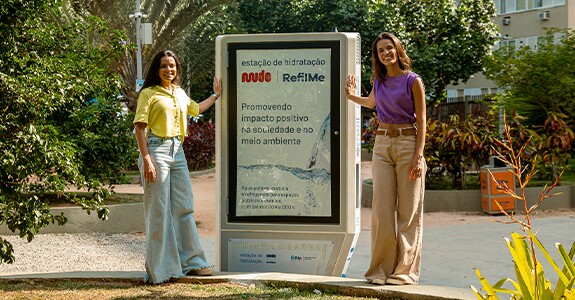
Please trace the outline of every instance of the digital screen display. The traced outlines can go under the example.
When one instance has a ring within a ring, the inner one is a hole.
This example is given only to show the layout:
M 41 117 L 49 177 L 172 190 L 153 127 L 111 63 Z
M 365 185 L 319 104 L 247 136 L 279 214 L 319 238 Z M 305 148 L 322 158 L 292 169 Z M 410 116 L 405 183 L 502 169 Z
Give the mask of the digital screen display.
M 339 221 L 335 212 L 339 212 L 339 192 L 333 181 L 339 179 L 339 140 L 333 136 L 339 125 L 339 44 L 335 43 L 318 42 L 281 48 L 283 43 L 267 44 L 264 48 L 239 46 L 230 50 L 230 70 L 233 89 L 230 113 L 230 123 L 234 129 L 230 129 L 230 147 L 232 183 L 230 205 L 233 209 L 231 218 L 251 220 L 255 217 L 281 217 L 270 220 L 279 220 L 296 217 L 303 221 L 319 218 L 326 222 Z

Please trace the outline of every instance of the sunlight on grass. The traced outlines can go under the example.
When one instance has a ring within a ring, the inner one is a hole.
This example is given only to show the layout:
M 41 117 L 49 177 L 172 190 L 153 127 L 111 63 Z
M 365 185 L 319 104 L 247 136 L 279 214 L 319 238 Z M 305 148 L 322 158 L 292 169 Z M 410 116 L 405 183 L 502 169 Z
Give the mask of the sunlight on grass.
M 143 201 L 143 195 L 141 194 L 119 193 L 115 193 L 111 195 L 104 201 L 106 205 L 118 204 L 131 203 L 139 203 Z M 66 201 L 63 197 L 57 197 L 54 195 L 46 195 L 42 197 L 47 201 L 49 201 L 51 206 L 55 207 L 78 206 L 70 201 Z M 77 192 L 78 197 L 92 198 L 91 194 L 87 192 Z
M 0 293 L 4 299 L 116 299 L 241 299 L 336 299 L 340 300 L 369 299 L 373 298 L 352 297 L 337 295 L 330 293 L 316 291 L 300 291 L 294 288 L 277 288 L 260 285 L 248 285 L 236 283 L 199 284 L 171 283 L 153 286 L 127 282 L 80 281 L 62 280 L 9 280 L 0 282 Z

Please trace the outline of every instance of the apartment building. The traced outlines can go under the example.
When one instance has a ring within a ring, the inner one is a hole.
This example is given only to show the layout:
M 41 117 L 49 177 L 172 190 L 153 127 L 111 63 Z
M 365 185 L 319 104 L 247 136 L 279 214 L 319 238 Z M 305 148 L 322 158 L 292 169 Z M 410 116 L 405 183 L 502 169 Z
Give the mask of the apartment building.
M 517 47 L 527 45 L 536 49 L 538 37 L 546 35 L 546 28 L 575 28 L 575 0 L 494 0 L 497 11 L 497 16 L 492 20 L 499 27 L 500 35 L 500 40 L 495 47 L 508 45 Z M 497 87 L 492 81 L 488 80 L 480 72 L 468 80 L 466 84 L 452 85 L 447 87 L 447 103 L 462 102 L 471 102 L 482 98 L 486 95 L 497 93 Z

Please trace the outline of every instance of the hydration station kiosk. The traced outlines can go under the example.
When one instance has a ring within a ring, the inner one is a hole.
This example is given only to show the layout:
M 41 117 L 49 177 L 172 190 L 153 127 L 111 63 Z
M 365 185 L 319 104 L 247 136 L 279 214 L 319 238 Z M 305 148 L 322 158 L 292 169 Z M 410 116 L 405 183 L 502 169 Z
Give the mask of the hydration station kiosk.
M 228 272 L 277 272 L 337 276 L 345 276 L 360 230 L 360 141 L 361 121 L 360 106 L 346 99 L 344 88 L 347 74 L 355 74 L 359 79 L 361 62 L 359 33 L 323 33 L 227 35 L 219 36 L 216 41 L 216 76 L 223 79 L 222 98 L 217 102 L 216 117 L 216 140 L 217 211 L 216 268 Z

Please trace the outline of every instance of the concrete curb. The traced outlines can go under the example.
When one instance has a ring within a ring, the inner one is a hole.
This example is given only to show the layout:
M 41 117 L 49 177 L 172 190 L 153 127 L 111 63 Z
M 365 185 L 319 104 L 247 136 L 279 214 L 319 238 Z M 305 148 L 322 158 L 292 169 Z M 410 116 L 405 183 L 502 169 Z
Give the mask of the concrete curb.
M 96 212 L 88 214 L 81 207 L 63 207 L 53 208 L 51 211 L 53 215 L 58 215 L 62 213 L 67 217 L 68 221 L 65 225 L 61 226 L 51 224 L 42 229 L 42 234 L 63 233 L 90 233 L 94 232 L 111 233 L 119 233 L 144 232 L 145 228 L 144 219 L 144 212 L 143 203 L 127 203 L 125 204 L 118 204 L 108 205 L 109 211 L 108 220 L 104 221 L 98 218 Z M 0 235 L 15 235 L 19 234 L 9 230 L 5 223 L 0 226 Z
M 117 233 L 144 232 L 145 228 L 143 207 L 143 203 L 108 204 L 109 212 L 108 220 L 104 221 L 98 219 L 95 213 L 88 214 L 78 206 L 53 208 L 51 212 L 55 215 L 62 213 L 68 218 L 68 222 L 63 226 L 50 225 L 42 229 L 42 233 L 87 233 L 94 232 Z M 424 212 L 482 211 L 481 204 L 481 194 L 479 190 L 459 191 L 426 191 L 424 206 Z M 539 209 L 550 209 L 571 208 L 575 207 L 575 185 L 555 187 L 554 192 L 560 192 L 560 195 L 547 199 L 540 204 Z M 542 188 L 536 187 L 526 189 L 526 196 L 528 200 L 528 206 L 534 205 Z M 0 235 L 13 235 L 17 234 L 10 231 L 4 223 L 0 227 Z M 362 207 L 371 207 L 371 202 L 362 197 Z M 365 188 L 362 193 L 369 194 Z M 207 169 L 206 173 L 214 172 Z
M 89 233 L 93 232 L 112 233 L 120 233 L 145 232 L 143 203 L 138 203 L 111 204 L 107 206 L 109 210 L 108 220 L 104 221 L 98 218 L 95 212 L 88 214 L 82 208 L 77 206 L 63 207 L 56 207 L 51 209 L 52 215 L 59 215 L 62 213 L 68 218 L 68 222 L 63 226 L 59 226 L 51 224 L 42 229 L 42 234 L 61 233 Z M 214 167 L 212 169 L 190 172 L 190 177 L 199 176 L 216 172 Z M 19 233 L 11 232 L 5 224 L 0 224 L 0 235 L 16 235 Z M 137 180 L 135 184 L 139 184 L 139 176 L 134 176 L 131 180 Z
M 482 195 L 481 190 L 426 190 L 424 198 L 424 212 L 444 212 L 467 211 L 483 211 L 482 206 Z M 575 208 L 575 185 L 566 185 L 564 186 L 555 186 L 552 193 L 557 193 L 557 195 L 541 202 L 538 209 L 550 209 Z M 372 203 L 373 191 L 373 185 L 367 183 L 366 180 L 362 180 L 362 186 L 361 201 L 362 207 L 370 208 Z M 534 205 L 538 200 L 543 187 L 529 187 L 525 189 L 525 195 L 528 207 Z M 516 202 L 516 209 L 521 209 L 520 203 Z
M 371 297 L 382 299 L 464 299 L 476 299 L 471 290 L 466 289 L 438 286 L 412 285 L 406 286 L 378 286 L 370 284 L 361 279 L 282 273 L 234 273 L 216 272 L 214 276 L 204 277 L 182 277 L 177 282 L 182 283 L 197 284 L 234 283 L 251 284 L 280 287 L 287 287 L 299 289 L 309 289 L 328 290 L 344 296 Z M 143 272 L 133 271 L 131 272 L 74 272 L 52 273 L 16 274 L 0 275 L 0 281 L 29 280 L 52 280 L 56 279 L 61 280 L 84 281 L 92 280 L 105 281 L 118 281 L 138 283 L 143 284 Z

